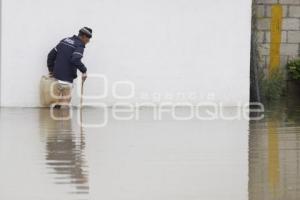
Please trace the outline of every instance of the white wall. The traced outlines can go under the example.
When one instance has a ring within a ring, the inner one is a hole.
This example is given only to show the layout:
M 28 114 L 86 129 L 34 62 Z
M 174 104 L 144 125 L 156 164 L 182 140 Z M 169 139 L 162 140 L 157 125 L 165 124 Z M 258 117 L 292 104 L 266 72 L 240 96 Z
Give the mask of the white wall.
M 197 92 L 197 98 L 188 100 L 193 103 L 204 100 L 208 94 L 215 94 L 213 101 L 222 102 L 228 105 L 234 105 L 238 102 L 248 102 L 249 96 L 250 24 L 251 0 L 245 0 L 215 0 L 211 1 L 195 0 L 188 1 L 184 0 L 128 0 L 124 1 L 116 0 L 91 0 L 87 1 L 77 0 L 54 0 L 50 1 L 32 0 L 2 0 L 2 21 L 1 102 L 2 106 L 39 106 L 39 80 L 42 74 L 46 74 L 46 57 L 48 52 L 60 39 L 77 33 L 78 29 L 84 26 L 91 26 L 94 31 L 94 37 L 85 52 L 84 60 L 88 68 L 89 73 L 99 73 L 106 74 L 110 83 L 121 80 L 130 80 L 134 82 L 136 87 L 135 97 L 129 102 L 142 102 L 141 93 L 147 93 L 174 94 L 178 92 Z M 95 81 L 89 80 L 86 86 L 87 93 L 102 91 L 102 84 L 91 84 Z M 119 100 L 109 97 L 99 101 L 111 104 Z M 179 100 L 173 98 L 174 102 Z M 78 102 L 74 98 L 74 103 Z

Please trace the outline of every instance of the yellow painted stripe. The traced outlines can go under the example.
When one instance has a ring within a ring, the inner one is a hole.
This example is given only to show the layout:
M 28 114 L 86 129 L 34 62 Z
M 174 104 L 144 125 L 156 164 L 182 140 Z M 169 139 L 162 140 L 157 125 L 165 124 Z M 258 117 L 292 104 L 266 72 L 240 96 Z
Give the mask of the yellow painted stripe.
M 275 4 L 277 5 L 273 5 L 271 11 L 271 36 L 270 53 L 270 57 L 269 74 L 273 73 L 273 72 L 278 70 L 280 65 L 280 50 L 281 40 L 282 20 L 282 16 L 283 10 L 281 5 L 279 4 Z
M 276 195 L 277 189 L 279 182 L 280 172 L 279 153 L 279 143 L 278 138 L 277 123 L 275 122 L 270 121 L 269 123 L 268 121 L 268 175 L 269 185 L 271 192 L 272 190 L 273 195 Z

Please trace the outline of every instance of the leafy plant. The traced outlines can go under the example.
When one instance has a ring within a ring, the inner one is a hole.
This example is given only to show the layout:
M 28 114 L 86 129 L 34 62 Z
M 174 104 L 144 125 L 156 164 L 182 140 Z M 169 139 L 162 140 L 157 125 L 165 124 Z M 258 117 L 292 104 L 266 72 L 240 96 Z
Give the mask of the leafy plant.
M 300 59 L 294 59 L 296 60 L 292 60 L 287 63 L 287 69 L 290 76 L 293 80 L 300 80 Z
M 261 92 L 263 100 L 266 101 L 272 101 L 277 100 L 283 95 L 284 91 L 285 81 L 283 77 L 283 73 L 282 72 L 278 70 L 279 71 L 274 71 L 269 74 L 270 75 L 266 77 L 265 75 L 261 76 L 260 87 Z

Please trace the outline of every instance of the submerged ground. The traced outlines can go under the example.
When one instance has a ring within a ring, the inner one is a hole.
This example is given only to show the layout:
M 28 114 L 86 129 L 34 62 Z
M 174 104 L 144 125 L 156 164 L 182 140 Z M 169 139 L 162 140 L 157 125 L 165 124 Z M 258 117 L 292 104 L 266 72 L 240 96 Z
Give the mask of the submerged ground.
M 296 200 L 300 198 L 300 108 L 297 103 L 284 100 L 276 105 L 270 106 L 265 113 L 265 119 L 258 121 L 250 121 L 244 118 L 228 120 L 223 119 L 205 120 L 193 119 L 182 121 L 175 120 L 165 113 L 160 121 L 153 119 L 153 110 L 143 109 L 139 114 L 139 119 L 120 121 L 108 113 L 107 125 L 103 127 L 80 127 L 77 120 L 78 114 L 75 109 L 73 118 L 69 120 L 53 120 L 48 109 L 24 109 L 10 108 L 0 109 L 0 199 L 15 200 L 82 200 L 87 199 L 123 200 L 197 200 L 201 199 L 210 200 L 278 200 Z M 90 108 L 84 110 L 82 118 L 85 123 L 93 124 L 104 121 L 104 111 Z M 224 112 L 231 114 L 236 112 L 236 108 L 229 108 Z M 67 114 L 62 111 L 55 111 L 55 116 L 63 116 Z M 187 111 L 183 108 L 177 112 L 185 116 Z

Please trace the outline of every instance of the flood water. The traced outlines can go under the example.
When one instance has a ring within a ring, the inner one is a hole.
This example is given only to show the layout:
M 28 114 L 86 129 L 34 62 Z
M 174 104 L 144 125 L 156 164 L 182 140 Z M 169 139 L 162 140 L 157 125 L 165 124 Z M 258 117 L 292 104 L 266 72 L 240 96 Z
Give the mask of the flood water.
M 32 109 L 4 108 L 0 110 L 0 200 L 87 200 L 94 199 L 117 200 L 260 200 L 300 200 L 300 107 L 285 102 L 266 111 L 264 119 L 259 121 L 250 121 L 244 118 L 227 120 L 222 119 L 206 120 L 193 119 L 182 121 L 175 120 L 166 114 L 159 120 L 154 120 L 152 110 L 144 109 L 139 112 L 139 120 L 133 119 L 124 121 L 118 120 L 108 114 L 107 125 L 103 127 L 81 127 L 78 121 L 78 114 L 75 109 L 72 120 L 53 120 L 48 109 Z M 84 110 L 82 118 L 85 123 L 93 124 L 104 121 L 104 111 L 90 108 Z M 55 111 L 55 116 L 66 116 L 65 111 Z M 230 114 L 234 113 L 236 108 L 227 108 L 225 113 Z M 182 108 L 181 112 L 184 116 L 186 111 Z

